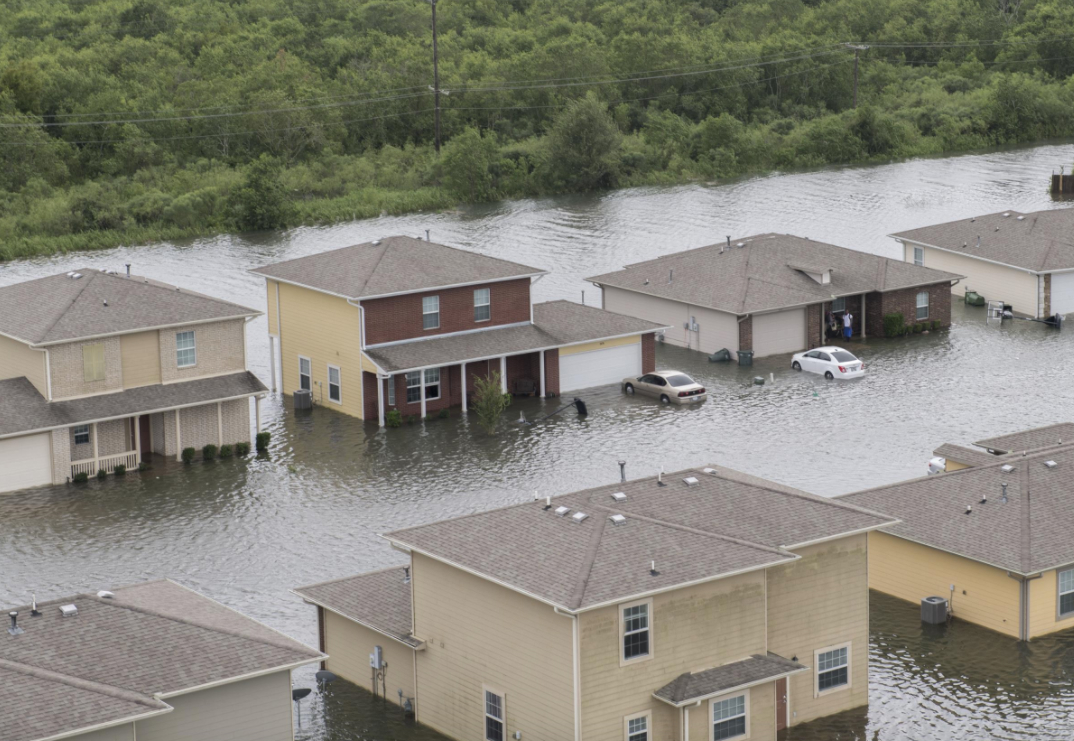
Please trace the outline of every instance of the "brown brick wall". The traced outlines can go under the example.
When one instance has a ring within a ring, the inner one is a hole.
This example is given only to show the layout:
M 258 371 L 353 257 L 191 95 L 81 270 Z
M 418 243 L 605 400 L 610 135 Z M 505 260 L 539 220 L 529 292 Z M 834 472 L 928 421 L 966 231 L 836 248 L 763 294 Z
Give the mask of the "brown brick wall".
M 807 348 L 815 347 L 819 344 L 823 344 L 822 339 L 822 319 L 826 304 L 815 304 L 807 307 L 806 311 L 807 315 Z
M 366 301 L 362 304 L 365 309 L 366 344 L 369 345 L 527 321 L 530 319 L 530 279 L 515 280 L 436 291 L 408 294 L 401 296 Z M 439 296 L 440 325 L 437 329 L 423 330 L 422 298 L 434 295 Z M 479 322 L 474 321 L 474 291 L 481 288 L 490 288 L 490 320 Z
M 650 333 L 641 336 L 642 351 L 642 374 L 654 372 L 656 368 L 655 347 L 656 342 L 654 333 Z
M 739 332 L 739 351 L 753 351 L 752 338 L 752 315 L 740 321 L 738 326 Z
M 559 349 L 547 350 L 545 354 L 546 376 L 546 394 L 550 397 L 559 396 L 560 392 L 559 361 Z
M 881 309 L 881 315 L 897 312 L 901 312 L 907 324 L 915 324 L 916 308 L 916 294 L 923 290 L 928 290 L 930 295 L 929 314 L 927 321 L 939 320 L 945 328 L 951 324 L 951 292 L 949 283 L 940 283 L 924 288 L 910 288 L 896 291 L 892 291 L 882 294 Z M 882 328 L 877 334 L 882 334 Z
M 879 292 L 871 292 L 866 297 L 866 303 L 865 316 L 867 337 L 883 337 L 883 313 L 882 309 L 883 299 L 883 295 Z
M 1051 302 L 1051 293 L 1052 275 L 1049 273 L 1043 276 L 1044 283 L 1043 286 L 1043 316 L 1048 317 L 1052 315 Z

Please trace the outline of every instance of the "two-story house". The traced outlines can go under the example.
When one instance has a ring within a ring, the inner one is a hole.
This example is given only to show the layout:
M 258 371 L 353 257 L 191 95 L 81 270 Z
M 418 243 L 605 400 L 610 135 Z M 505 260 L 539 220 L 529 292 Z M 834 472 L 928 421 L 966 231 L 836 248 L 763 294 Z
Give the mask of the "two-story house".
M 409 565 L 300 588 L 296 593 L 318 607 L 321 645 L 329 670 L 413 708 L 419 721 L 455 739 L 554 741 L 713 741 L 717 739 L 774 739 L 780 729 L 867 703 L 869 620 L 867 532 L 895 521 L 870 511 L 712 465 L 548 498 L 388 533 L 384 538 L 409 557 Z
M 0 289 L 0 492 L 64 482 L 79 473 L 112 472 L 118 464 L 132 470 L 153 454 L 178 457 L 184 448 L 250 441 L 250 398 L 258 399 L 268 390 L 246 367 L 246 323 L 261 312 L 141 277 L 87 269 L 14 284 Z
M 530 391 L 546 396 L 608 383 L 655 369 L 655 334 L 663 325 L 565 301 L 532 304 L 531 285 L 547 273 L 539 269 L 406 236 L 396 236 L 261 267 L 253 272 L 266 278 L 270 343 L 273 355 L 272 387 L 276 387 L 276 357 L 278 353 L 283 391 L 310 389 L 313 401 L 363 419 L 384 421 L 387 410 L 397 409 L 405 416 L 426 414 L 450 406 L 466 407 L 476 379 L 498 373 L 505 392 Z

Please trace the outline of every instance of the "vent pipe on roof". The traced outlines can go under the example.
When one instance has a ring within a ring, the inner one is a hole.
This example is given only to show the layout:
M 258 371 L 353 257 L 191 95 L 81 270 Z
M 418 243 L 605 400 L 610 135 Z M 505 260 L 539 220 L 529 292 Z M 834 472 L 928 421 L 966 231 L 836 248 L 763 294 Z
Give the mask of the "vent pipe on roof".
M 988 500 L 987 499 L 987 493 L 983 493 L 981 498 L 979 502 L 979 504 L 986 504 Z
M 981 236 L 979 235 L 977 235 L 977 241 L 976 246 L 979 248 L 981 245 Z
M 10 611 L 9 615 L 11 623 L 7 633 L 13 636 L 18 635 L 24 632 L 23 629 L 18 626 L 17 621 L 18 611 Z
M 966 514 L 968 515 L 972 513 L 972 505 L 967 505 L 965 513 Z
M 1007 503 L 1008 501 L 1007 491 L 1008 483 L 1002 483 L 1002 502 Z
M 655 561 L 656 560 L 652 560 L 651 563 L 650 569 L 650 573 L 653 577 L 654 576 L 658 575 L 660 573 L 656 570 Z
M 31 617 L 39 617 L 43 614 L 37 610 L 36 599 L 36 595 L 32 593 L 31 610 Z
M 547 510 L 551 509 L 551 498 L 552 497 L 548 496 L 545 499 L 545 504 L 544 509 Z
M 662 465 L 658 474 L 658 478 L 657 480 L 658 486 L 665 486 L 665 485 L 662 479 L 663 473 L 663 468 Z
M 428 229 L 425 230 L 426 240 L 427 242 L 430 241 L 430 230 Z
M 411 584 L 410 567 L 408 566 L 404 566 L 404 584 Z
M 131 277 L 131 265 L 132 264 L 129 263 L 125 264 L 126 270 L 126 277 L 129 278 Z
M 672 283 L 673 281 L 674 273 L 673 269 L 669 271 L 669 278 L 668 283 Z
M 618 463 L 620 470 L 621 480 L 622 484 L 626 482 L 625 470 L 626 462 L 625 460 L 619 460 Z

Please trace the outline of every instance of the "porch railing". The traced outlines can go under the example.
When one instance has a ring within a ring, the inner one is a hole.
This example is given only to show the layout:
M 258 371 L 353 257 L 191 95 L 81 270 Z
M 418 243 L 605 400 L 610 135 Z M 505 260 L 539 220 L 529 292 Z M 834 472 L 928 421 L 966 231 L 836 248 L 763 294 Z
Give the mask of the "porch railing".
M 129 470 L 135 470 L 138 465 L 138 451 L 128 451 L 123 453 L 107 456 L 102 456 L 97 459 L 89 459 L 71 462 L 71 473 L 72 477 L 80 473 L 85 473 L 90 476 L 96 475 L 98 470 L 104 469 L 107 473 L 112 473 L 117 465 L 123 465 Z

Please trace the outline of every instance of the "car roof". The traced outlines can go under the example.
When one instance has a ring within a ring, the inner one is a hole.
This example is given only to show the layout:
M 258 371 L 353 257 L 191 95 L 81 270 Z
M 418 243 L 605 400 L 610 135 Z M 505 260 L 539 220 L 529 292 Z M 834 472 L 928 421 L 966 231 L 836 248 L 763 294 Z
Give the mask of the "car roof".
M 683 375 L 690 376 L 682 371 L 674 370 L 657 370 L 652 373 L 652 375 L 668 376 L 673 375 Z
M 851 352 L 844 348 L 837 346 L 823 346 L 814 348 L 810 351 L 842 352 Z

